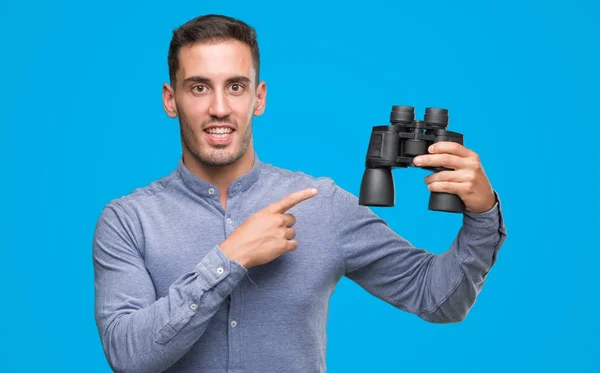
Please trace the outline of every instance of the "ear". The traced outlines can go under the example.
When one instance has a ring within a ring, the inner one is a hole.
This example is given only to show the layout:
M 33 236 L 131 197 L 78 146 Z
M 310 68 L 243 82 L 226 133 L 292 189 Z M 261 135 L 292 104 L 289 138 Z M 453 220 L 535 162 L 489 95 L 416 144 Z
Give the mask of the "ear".
M 168 84 L 164 82 L 162 92 L 163 107 L 167 115 L 171 118 L 177 118 L 177 109 L 176 105 L 174 89 Z
M 254 116 L 259 116 L 263 114 L 265 110 L 266 106 L 266 100 L 267 92 L 266 83 L 262 80 L 257 87 L 256 91 L 257 95 L 256 104 L 255 102 L 254 113 L 253 111 Z

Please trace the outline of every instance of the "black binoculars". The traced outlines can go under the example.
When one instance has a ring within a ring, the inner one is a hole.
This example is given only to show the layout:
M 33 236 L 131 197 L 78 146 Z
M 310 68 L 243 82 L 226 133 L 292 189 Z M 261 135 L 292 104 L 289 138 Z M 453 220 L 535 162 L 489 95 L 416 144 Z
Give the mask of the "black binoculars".
M 428 154 L 428 147 L 436 142 L 445 141 L 455 142 L 463 145 L 463 134 L 446 130 L 449 118 L 447 109 L 439 108 L 427 108 L 423 120 L 414 120 L 415 114 L 414 106 L 392 106 L 390 118 L 391 126 L 373 126 L 366 158 L 366 169 L 363 176 L 360 189 L 359 204 L 369 206 L 391 207 L 395 205 L 395 190 L 392 169 L 396 167 L 406 168 L 413 165 L 413 158 L 419 155 Z M 428 206 L 429 210 L 459 213 L 465 212 L 465 205 L 458 195 L 450 193 L 436 192 L 431 192 Z M 438 172 L 449 169 L 442 167 L 420 167 L 423 169 Z

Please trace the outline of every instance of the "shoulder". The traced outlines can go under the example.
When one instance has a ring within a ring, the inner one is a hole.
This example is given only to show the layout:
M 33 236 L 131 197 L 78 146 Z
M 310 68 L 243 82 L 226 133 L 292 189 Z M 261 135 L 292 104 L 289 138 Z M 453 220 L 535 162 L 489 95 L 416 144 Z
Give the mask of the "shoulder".
M 126 242 L 129 246 L 138 248 L 138 251 L 143 246 L 144 236 L 141 222 L 143 216 L 146 212 L 153 211 L 164 202 L 163 196 L 169 193 L 169 190 L 177 183 L 179 179 L 176 173 L 172 172 L 171 174 L 156 180 L 145 186 L 136 188 L 126 195 L 114 198 L 104 205 L 99 215 L 96 225 L 94 236 L 95 248 L 99 248 L 103 245 Z
M 334 190 L 338 187 L 333 179 L 327 176 L 315 176 L 300 170 L 292 170 L 284 168 L 268 163 L 263 163 L 262 172 L 263 173 L 262 177 L 268 185 L 278 186 L 285 190 L 299 190 L 311 187 L 317 188 L 319 195 L 331 197 Z
M 181 179 L 174 170 L 172 173 L 156 180 L 145 186 L 139 187 L 134 189 L 129 193 L 112 199 L 104 206 L 103 213 L 109 211 L 113 214 L 125 214 L 129 219 L 133 219 L 136 210 L 143 206 L 150 206 L 159 202 L 162 196 L 168 193 Z
M 261 177 L 264 181 L 264 187 L 270 188 L 275 200 L 283 197 L 284 195 L 307 188 L 315 188 L 319 191 L 316 197 L 310 199 L 310 203 L 303 206 L 314 205 L 313 207 L 318 208 L 321 213 L 339 215 L 368 214 L 370 210 L 368 207 L 359 205 L 359 200 L 357 196 L 344 188 L 335 181 L 332 177 L 326 176 L 314 176 L 303 171 L 287 169 L 270 164 L 264 163 L 262 168 L 265 174 Z

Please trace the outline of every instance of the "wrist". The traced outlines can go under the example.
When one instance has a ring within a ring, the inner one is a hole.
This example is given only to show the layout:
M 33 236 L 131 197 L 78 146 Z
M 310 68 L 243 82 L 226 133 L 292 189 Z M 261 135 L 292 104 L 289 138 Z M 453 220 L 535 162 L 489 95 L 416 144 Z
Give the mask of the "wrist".
M 225 255 L 229 260 L 234 261 L 246 268 L 248 268 L 248 263 L 243 257 L 236 255 L 235 254 L 231 247 L 225 242 L 224 242 L 219 245 L 221 249 Z

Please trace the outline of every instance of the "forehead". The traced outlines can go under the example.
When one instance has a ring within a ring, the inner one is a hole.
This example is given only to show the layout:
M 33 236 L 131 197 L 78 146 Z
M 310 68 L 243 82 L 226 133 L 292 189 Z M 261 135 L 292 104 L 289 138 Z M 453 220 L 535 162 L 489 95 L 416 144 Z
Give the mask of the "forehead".
M 203 76 L 215 80 L 224 80 L 234 75 L 240 75 L 245 76 L 253 80 L 255 70 L 253 66 L 251 50 L 246 44 L 236 40 L 228 40 L 228 41 L 209 43 L 196 43 L 182 47 L 179 52 L 179 63 L 180 67 L 177 75 L 184 79 L 191 76 Z

